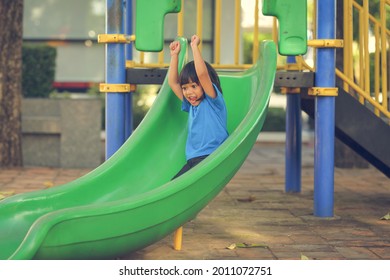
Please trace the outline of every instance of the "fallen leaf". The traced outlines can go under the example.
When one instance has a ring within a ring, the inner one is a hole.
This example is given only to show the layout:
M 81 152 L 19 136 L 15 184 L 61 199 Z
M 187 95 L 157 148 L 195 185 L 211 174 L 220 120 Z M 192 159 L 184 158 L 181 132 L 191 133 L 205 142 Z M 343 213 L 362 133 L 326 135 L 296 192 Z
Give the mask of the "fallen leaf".
M 232 250 L 233 250 L 237 248 L 257 248 L 261 247 L 262 248 L 267 248 L 268 246 L 264 244 L 259 244 L 251 243 L 253 244 L 247 243 L 234 243 L 225 248 L 227 249 Z
M 13 191 L 3 191 L 1 192 L 0 193 L 1 194 L 2 194 L 6 196 L 9 196 L 15 194 L 15 192 Z
M 4 199 L 5 198 L 14 194 L 14 192 L 12 191 L 7 191 L 3 192 L 0 192 L 0 200 Z
M 253 244 L 247 243 L 238 243 L 235 245 L 239 248 L 254 248 L 258 247 L 267 248 L 268 246 L 264 244 L 259 244 L 251 243 Z
M 51 181 L 45 181 L 43 184 L 45 187 L 50 188 L 54 186 L 54 183 Z
M 301 255 L 301 260 L 310 260 L 308 257 L 302 254 Z
M 232 244 L 227 247 L 226 248 L 226 249 L 233 250 L 237 247 L 235 243 Z
M 381 220 L 390 220 L 390 212 L 385 215 L 386 216 L 381 217 Z

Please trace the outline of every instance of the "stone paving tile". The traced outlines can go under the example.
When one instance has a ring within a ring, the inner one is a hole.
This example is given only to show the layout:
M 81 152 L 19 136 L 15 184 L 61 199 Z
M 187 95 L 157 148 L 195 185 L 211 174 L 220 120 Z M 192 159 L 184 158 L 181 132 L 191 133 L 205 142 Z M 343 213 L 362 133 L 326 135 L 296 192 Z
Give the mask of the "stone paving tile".
M 388 247 L 368 247 L 370 250 L 371 251 L 378 256 L 379 256 L 380 259 L 385 259 L 390 260 L 390 246 L 386 246 Z
M 299 245 L 294 244 L 288 245 L 285 244 L 281 245 L 276 245 L 269 248 L 273 253 L 277 259 L 287 259 L 296 260 L 301 259 L 305 257 L 309 259 L 345 259 L 342 255 L 330 246 L 322 245 L 311 244 L 303 245 L 305 244 Z
M 364 258 L 362 259 L 371 260 L 380 259 L 380 256 L 379 256 L 373 252 L 368 248 L 362 247 L 336 247 L 336 250 L 342 254 L 346 259 L 353 260 L 358 260 Z
M 390 260 L 390 221 L 380 219 L 390 211 L 390 180 L 371 166 L 364 169 L 335 169 L 334 206 L 334 218 L 321 218 L 313 216 L 314 176 L 314 149 L 312 145 L 303 145 L 302 150 L 302 184 L 300 193 L 285 193 L 284 145 L 258 143 L 254 147 L 242 167 L 218 196 L 198 214 L 196 218 L 184 225 L 183 236 L 183 246 L 181 251 L 174 251 L 172 234 L 145 248 L 117 258 L 142 260 L 151 259 L 192 259 L 196 260 L 207 259 L 259 259 L 270 260 L 274 259 L 297 260 L 303 257 L 320 260 L 367 259 L 371 260 L 382 259 Z M 69 182 L 82 176 L 90 171 L 86 169 L 59 169 L 39 167 L 0 169 L 0 192 L 10 191 L 14 193 L 26 192 L 45 188 L 51 183 L 56 186 Z M 226 249 L 232 243 L 257 244 L 261 247 Z
M 308 232 L 303 233 L 299 234 L 296 234 L 295 232 L 289 236 L 295 244 L 313 244 L 322 245 L 327 244 L 326 240 L 320 236 L 315 234 L 316 233 Z

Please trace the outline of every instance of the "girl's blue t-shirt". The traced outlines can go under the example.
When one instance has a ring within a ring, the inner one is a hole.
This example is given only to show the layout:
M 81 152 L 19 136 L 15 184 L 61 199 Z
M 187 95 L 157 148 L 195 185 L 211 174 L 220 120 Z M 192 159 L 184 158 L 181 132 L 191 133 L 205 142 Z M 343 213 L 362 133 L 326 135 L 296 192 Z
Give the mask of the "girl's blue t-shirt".
M 186 145 L 186 159 L 188 160 L 196 157 L 208 155 L 214 151 L 225 141 L 228 136 L 227 125 L 227 112 L 225 102 L 222 94 L 214 84 L 215 90 L 217 94 L 217 98 L 212 98 L 206 94 L 204 94 L 204 98 L 198 106 L 193 106 L 183 97 L 182 110 L 189 113 L 188 124 L 188 133 Z

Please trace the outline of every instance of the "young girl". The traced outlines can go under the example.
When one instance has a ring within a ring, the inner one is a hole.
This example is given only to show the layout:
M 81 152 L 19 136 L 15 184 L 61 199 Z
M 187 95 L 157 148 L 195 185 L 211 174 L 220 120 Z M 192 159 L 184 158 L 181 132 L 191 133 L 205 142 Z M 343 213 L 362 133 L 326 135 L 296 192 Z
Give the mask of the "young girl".
M 188 133 L 186 145 L 186 157 L 187 163 L 173 179 L 181 175 L 199 163 L 219 147 L 225 140 L 228 136 L 227 127 L 227 112 L 225 103 L 223 98 L 218 75 L 211 65 L 204 61 L 198 47 L 200 43 L 200 39 L 197 35 L 193 35 L 191 39 L 191 47 L 193 54 L 194 60 L 185 65 L 179 76 L 178 71 L 178 55 L 180 51 L 180 43 L 175 41 L 170 44 L 170 51 L 171 57 L 168 81 L 171 88 L 175 94 L 182 102 L 182 110 L 189 113 L 188 124 Z

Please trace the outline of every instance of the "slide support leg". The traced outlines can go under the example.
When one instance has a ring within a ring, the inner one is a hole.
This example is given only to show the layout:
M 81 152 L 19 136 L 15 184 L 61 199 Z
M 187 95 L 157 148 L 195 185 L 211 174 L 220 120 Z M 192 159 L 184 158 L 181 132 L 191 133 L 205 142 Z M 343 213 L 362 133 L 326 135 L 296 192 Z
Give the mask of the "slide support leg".
M 180 251 L 182 247 L 182 238 L 183 228 L 182 226 L 177 229 L 176 230 L 174 234 L 174 242 L 173 246 L 175 250 Z

